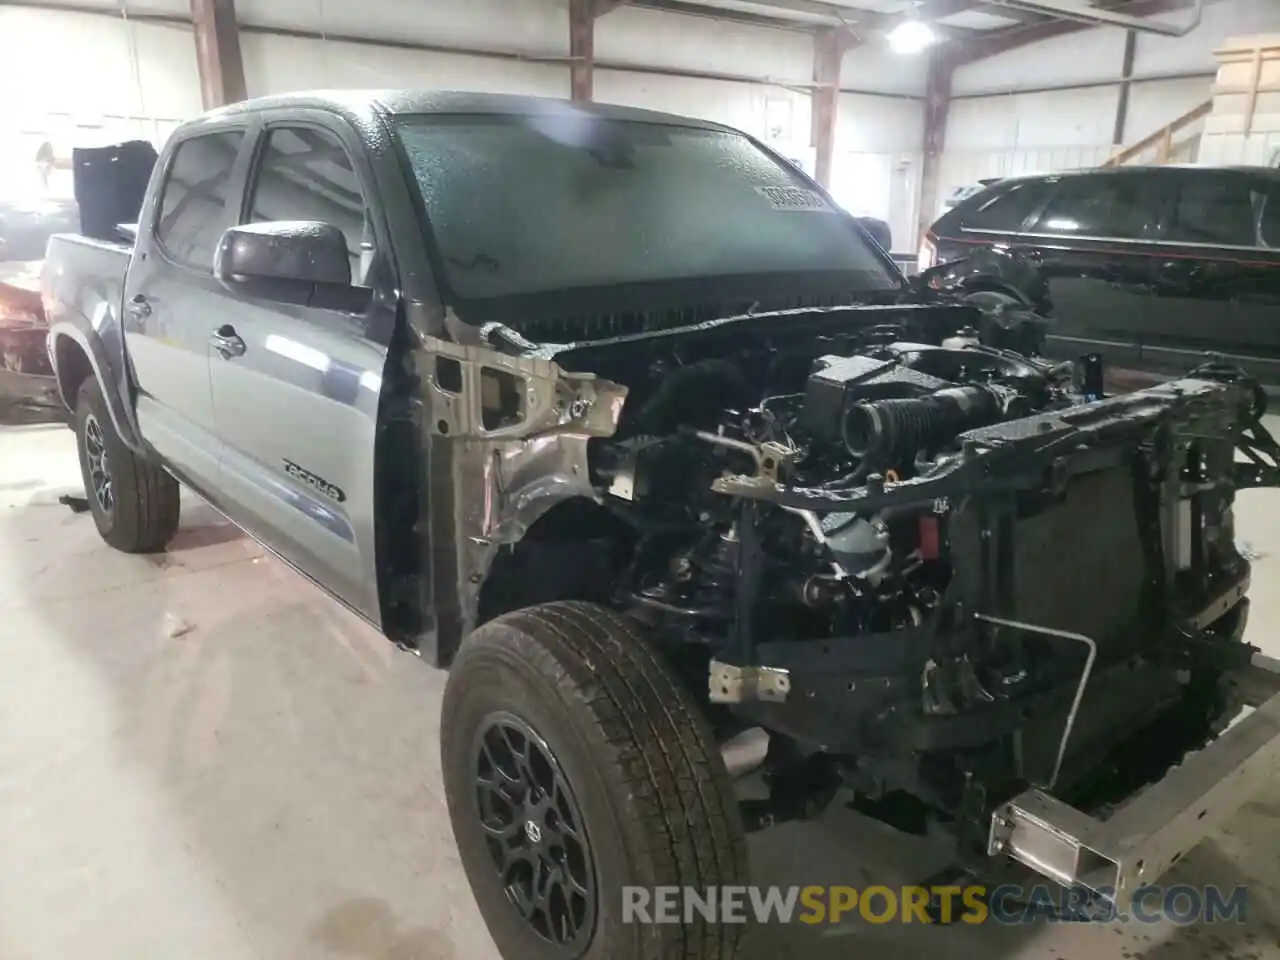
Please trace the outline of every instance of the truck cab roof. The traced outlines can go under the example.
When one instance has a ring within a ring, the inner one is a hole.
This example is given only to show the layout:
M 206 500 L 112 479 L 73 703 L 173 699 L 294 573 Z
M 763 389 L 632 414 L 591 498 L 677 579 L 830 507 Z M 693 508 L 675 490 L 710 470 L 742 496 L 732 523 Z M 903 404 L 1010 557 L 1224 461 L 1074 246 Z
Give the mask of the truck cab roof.
M 236 116 L 290 108 L 327 110 L 357 120 L 371 121 L 374 117 L 425 115 L 457 115 L 476 114 L 526 116 L 572 113 L 605 119 L 662 124 L 737 133 L 733 128 L 713 122 L 638 108 L 596 103 L 580 103 L 545 97 L 454 91 L 392 90 L 315 90 L 257 97 L 212 111 L 184 124 L 180 130 Z

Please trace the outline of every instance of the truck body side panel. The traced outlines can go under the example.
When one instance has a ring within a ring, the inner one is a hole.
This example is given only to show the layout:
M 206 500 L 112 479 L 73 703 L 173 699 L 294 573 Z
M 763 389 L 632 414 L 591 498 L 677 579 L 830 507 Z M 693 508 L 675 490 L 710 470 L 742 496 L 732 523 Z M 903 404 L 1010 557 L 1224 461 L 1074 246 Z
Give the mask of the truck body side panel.
M 123 290 L 131 255 L 130 246 L 61 233 L 49 239 L 47 265 L 42 277 L 42 298 L 50 329 L 51 357 L 64 403 L 74 410 L 79 383 L 74 380 L 75 371 L 66 367 L 65 345 L 59 349 L 59 340 L 72 341 L 88 360 L 93 374 L 100 381 L 114 424 L 123 441 L 135 451 L 146 448 L 131 403 L 130 376 L 120 316 Z

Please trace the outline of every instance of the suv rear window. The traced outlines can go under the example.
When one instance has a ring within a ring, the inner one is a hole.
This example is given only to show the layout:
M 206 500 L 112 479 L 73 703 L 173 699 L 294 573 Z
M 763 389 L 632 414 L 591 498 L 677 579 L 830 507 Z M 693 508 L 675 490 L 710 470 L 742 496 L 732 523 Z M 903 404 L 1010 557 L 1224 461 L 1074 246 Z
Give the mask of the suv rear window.
M 1028 180 L 997 185 L 966 200 L 958 208 L 958 224 L 962 229 L 978 231 L 1017 231 L 1032 213 L 1045 195 L 1047 185 L 1041 180 Z
M 1112 173 L 1063 177 L 1032 229 L 1034 233 L 1070 236 L 1127 239 L 1153 239 L 1159 234 L 1165 203 L 1163 178 L 1144 174 L 1138 175 Z
M 1189 171 L 1183 177 L 1169 230 L 1169 239 L 1180 242 L 1245 247 L 1259 246 L 1254 199 L 1248 179 L 1239 175 L 1217 175 L 1207 170 L 1203 176 Z

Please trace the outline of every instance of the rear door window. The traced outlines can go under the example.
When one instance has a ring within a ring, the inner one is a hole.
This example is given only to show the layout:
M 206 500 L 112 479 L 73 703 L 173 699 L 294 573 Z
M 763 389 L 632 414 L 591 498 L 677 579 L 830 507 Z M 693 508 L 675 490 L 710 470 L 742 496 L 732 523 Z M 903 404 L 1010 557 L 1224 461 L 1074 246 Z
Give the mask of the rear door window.
M 1071 176 L 1062 178 L 1030 232 L 1034 233 L 1098 239 L 1155 239 L 1160 236 L 1167 198 L 1162 178 L 1146 174 L 1138 175 L 1106 173 L 1094 176 Z
M 973 231 L 1017 232 L 1043 199 L 1047 191 L 1047 184 L 1042 180 L 1031 180 L 998 185 L 965 201 L 959 211 L 959 221 L 962 229 Z
M 233 130 L 195 136 L 180 143 L 174 153 L 162 191 L 160 212 L 155 229 L 156 240 L 166 255 L 175 262 L 212 274 L 213 254 L 222 233 L 230 223 L 228 209 L 232 170 L 244 136 L 243 131 Z
M 1206 171 L 1202 173 L 1188 171 L 1183 174 L 1169 232 L 1169 239 L 1179 242 L 1219 246 L 1248 247 L 1260 246 L 1255 203 L 1249 179 L 1237 174 Z

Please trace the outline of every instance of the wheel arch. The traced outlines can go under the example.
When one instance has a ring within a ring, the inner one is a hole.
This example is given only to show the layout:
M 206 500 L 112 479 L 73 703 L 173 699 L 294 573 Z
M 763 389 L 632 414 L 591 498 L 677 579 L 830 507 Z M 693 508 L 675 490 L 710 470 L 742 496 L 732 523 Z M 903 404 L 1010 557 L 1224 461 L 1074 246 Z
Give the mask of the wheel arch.
M 143 444 L 133 415 L 111 378 L 103 375 L 110 370 L 101 344 L 71 324 L 57 324 L 50 331 L 50 356 L 60 397 L 69 410 L 74 411 L 81 385 L 90 377 L 95 378 L 101 387 L 113 425 L 123 442 L 134 452 L 143 452 Z
M 596 499 L 577 490 L 555 492 L 528 504 L 518 523 L 519 537 L 505 541 L 491 552 L 475 598 L 471 624 L 478 626 L 514 609 L 562 600 L 605 601 L 621 554 L 635 538 L 634 531 Z

